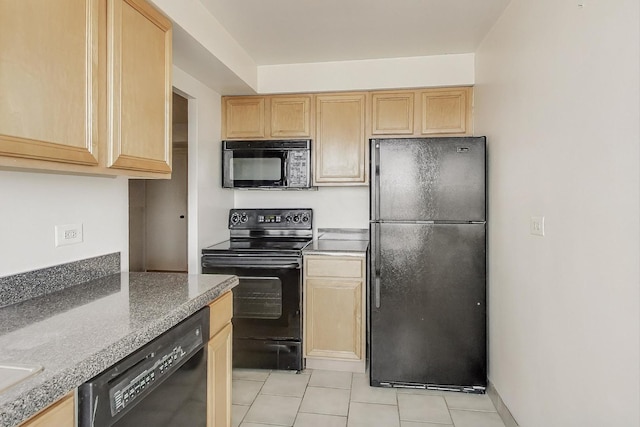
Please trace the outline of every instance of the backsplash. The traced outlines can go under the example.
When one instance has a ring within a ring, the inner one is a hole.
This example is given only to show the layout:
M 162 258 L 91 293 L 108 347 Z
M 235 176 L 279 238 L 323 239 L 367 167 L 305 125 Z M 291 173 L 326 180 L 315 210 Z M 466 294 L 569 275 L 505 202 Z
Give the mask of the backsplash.
M 0 307 L 11 305 L 22 301 L 58 291 L 91 280 L 120 272 L 120 252 L 113 253 L 36 270 L 4 277 L 0 277 Z
M 319 228 L 317 234 L 318 238 L 325 240 L 329 239 L 342 240 L 361 240 L 365 241 L 369 239 L 369 229 L 353 228 Z

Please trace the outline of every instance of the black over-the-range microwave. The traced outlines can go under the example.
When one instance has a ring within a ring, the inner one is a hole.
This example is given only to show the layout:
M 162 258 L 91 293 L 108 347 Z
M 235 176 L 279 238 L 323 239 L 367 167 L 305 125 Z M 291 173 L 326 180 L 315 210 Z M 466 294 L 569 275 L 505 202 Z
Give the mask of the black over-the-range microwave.
M 270 140 L 266 141 L 222 141 L 222 182 L 224 188 L 255 189 L 300 189 L 311 188 L 311 140 Z

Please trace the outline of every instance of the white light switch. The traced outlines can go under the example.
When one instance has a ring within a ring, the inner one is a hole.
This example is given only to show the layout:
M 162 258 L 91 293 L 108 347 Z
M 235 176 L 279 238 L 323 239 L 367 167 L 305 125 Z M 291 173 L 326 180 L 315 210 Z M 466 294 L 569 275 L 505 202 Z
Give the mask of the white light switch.
M 82 224 L 70 224 L 66 225 L 59 225 L 55 226 L 55 247 L 79 243 L 83 242 L 83 229 Z
M 544 236 L 544 216 L 532 216 L 530 220 L 530 233 L 531 235 Z

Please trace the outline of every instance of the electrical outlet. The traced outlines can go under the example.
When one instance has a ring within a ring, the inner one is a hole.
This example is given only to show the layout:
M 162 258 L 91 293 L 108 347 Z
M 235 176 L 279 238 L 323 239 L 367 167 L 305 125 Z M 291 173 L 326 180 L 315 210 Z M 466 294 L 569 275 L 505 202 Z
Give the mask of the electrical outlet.
M 55 226 L 55 245 L 56 247 L 73 244 L 82 243 L 83 241 L 83 228 L 82 224 L 70 224 L 66 225 L 59 225 Z
M 532 216 L 530 219 L 530 234 L 539 236 L 544 237 L 544 216 Z

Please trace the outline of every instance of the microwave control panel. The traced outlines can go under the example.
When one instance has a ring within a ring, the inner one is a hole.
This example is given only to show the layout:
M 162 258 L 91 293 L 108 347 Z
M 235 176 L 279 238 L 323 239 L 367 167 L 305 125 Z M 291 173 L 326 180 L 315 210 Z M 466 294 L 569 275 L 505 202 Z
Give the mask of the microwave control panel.
M 305 188 L 310 185 L 309 166 L 310 161 L 309 150 L 290 150 L 288 158 L 288 168 L 287 173 L 288 187 L 300 187 Z

